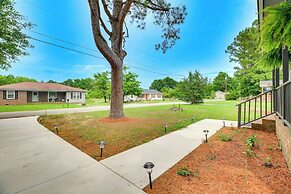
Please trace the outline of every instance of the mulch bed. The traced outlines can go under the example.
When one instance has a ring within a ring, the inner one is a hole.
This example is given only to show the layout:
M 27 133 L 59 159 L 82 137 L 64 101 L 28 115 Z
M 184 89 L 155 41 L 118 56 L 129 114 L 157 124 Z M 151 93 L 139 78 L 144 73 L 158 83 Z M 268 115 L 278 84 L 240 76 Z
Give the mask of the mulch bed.
M 287 194 L 291 193 L 291 177 L 281 151 L 278 145 L 278 141 L 275 133 L 248 129 L 222 128 L 220 131 L 210 138 L 209 143 L 203 144 L 196 149 L 174 166 L 153 182 L 153 191 L 148 187 L 144 188 L 144 192 L 157 194 L 164 193 L 241 193 L 282 193 Z M 245 152 L 247 148 L 245 143 L 245 139 L 255 134 L 259 141 L 258 146 L 251 149 L 257 156 L 247 156 Z M 176 174 L 180 169 L 185 167 L 192 172 L 190 176 L 183 176 Z M 224 142 L 218 138 L 221 133 L 232 135 L 232 141 Z M 267 167 L 264 165 L 267 161 L 272 163 L 272 167 Z

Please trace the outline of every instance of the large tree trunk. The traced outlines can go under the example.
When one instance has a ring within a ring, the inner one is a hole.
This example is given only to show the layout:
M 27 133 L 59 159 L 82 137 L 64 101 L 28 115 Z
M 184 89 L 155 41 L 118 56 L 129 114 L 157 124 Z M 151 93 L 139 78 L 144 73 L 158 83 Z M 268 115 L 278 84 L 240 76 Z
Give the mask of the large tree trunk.
M 123 77 L 122 64 L 120 64 L 116 66 L 111 66 L 111 80 L 112 84 L 111 95 L 111 100 L 110 113 L 109 117 L 112 118 L 120 118 L 124 117 L 123 106 L 123 94 L 122 83 Z

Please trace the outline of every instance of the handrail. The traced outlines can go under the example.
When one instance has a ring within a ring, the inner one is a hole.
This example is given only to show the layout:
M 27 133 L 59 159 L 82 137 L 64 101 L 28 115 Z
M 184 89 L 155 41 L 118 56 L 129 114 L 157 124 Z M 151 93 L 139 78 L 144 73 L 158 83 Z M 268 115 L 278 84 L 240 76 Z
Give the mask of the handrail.
M 271 90 L 269 91 L 268 91 L 264 93 L 262 93 L 249 99 L 242 102 L 236 105 L 237 106 L 250 101 L 261 96 L 265 95 L 274 91 L 275 90 Z
M 280 85 L 276 88 L 276 90 L 280 88 L 285 86 L 286 85 L 291 83 L 291 80 L 288 81 Z

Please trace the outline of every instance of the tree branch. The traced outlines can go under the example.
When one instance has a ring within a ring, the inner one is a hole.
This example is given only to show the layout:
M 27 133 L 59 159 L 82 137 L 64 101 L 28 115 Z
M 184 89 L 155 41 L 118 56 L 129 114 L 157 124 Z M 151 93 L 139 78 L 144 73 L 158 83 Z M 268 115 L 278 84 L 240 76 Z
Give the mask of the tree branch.
M 110 20 L 114 18 L 113 17 L 108 8 L 108 6 L 106 2 L 104 1 L 106 0 L 101 0 L 103 7 L 104 10 L 106 14 Z
M 133 0 L 133 3 L 141 5 L 149 9 L 156 11 L 169 11 L 170 9 L 171 8 L 164 7 L 152 2 L 153 1 L 148 0 L 150 1 L 148 1 L 151 5 L 143 3 L 137 0 Z

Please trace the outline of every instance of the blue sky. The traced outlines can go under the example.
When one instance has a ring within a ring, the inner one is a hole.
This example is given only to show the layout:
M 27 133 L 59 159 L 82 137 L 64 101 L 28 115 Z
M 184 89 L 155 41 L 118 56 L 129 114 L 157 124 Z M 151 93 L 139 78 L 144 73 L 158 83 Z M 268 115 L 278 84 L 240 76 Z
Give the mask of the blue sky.
M 256 1 L 252 0 L 183 0 L 177 1 L 169 0 L 175 4 L 184 3 L 187 8 L 188 15 L 185 22 L 181 27 L 181 38 L 172 49 L 165 54 L 154 49 L 154 45 L 160 40 L 161 31 L 159 27 L 153 25 L 150 17 L 147 19 L 148 23 L 145 31 L 136 29 L 134 25 L 129 25 L 130 37 L 126 43 L 126 47 L 128 55 L 125 60 L 125 64 L 148 69 L 159 73 L 154 73 L 135 68 L 130 69 L 140 75 L 139 79 L 142 83 L 142 87 L 148 88 L 153 80 L 162 78 L 166 76 L 160 74 L 165 74 L 177 80 L 181 80 L 181 74 L 186 76 L 189 71 L 199 70 L 203 74 L 211 78 L 215 77 L 219 71 L 233 72 L 234 63 L 229 63 L 228 55 L 224 52 L 227 46 L 231 43 L 238 32 L 247 27 L 257 18 L 256 11 Z M 33 23 L 36 24 L 34 31 L 40 32 L 72 42 L 97 50 L 94 44 L 93 38 L 90 26 L 90 20 L 87 0 L 52 0 L 48 1 L 30 0 L 16 0 L 17 4 L 17 9 Z M 17 63 L 13 64 L 11 69 L 5 72 L 0 72 L 3 74 L 10 74 L 31 77 L 41 81 L 55 80 L 60 82 L 69 78 L 79 78 L 92 77 L 94 73 L 110 70 L 108 63 L 104 60 L 78 54 L 41 43 L 31 41 L 35 48 L 29 50 L 30 56 L 22 57 Z M 31 36 L 87 52 L 92 52 L 47 38 L 25 31 Z M 102 55 L 97 51 L 92 54 L 100 56 Z

